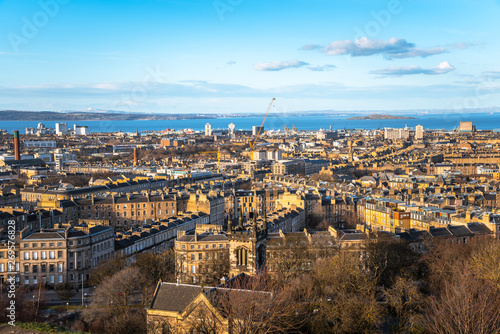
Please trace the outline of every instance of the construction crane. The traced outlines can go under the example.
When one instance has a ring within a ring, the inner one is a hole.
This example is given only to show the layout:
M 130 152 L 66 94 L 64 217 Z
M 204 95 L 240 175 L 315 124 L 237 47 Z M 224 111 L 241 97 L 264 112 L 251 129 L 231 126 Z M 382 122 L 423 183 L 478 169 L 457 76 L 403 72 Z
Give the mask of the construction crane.
M 217 153 L 217 166 L 220 167 L 221 153 L 220 148 L 219 146 L 217 151 L 203 151 L 199 153 L 202 154 L 210 154 Z
M 287 132 L 289 131 L 289 129 L 285 123 L 284 127 L 284 131 Z
M 268 115 L 270 110 L 273 105 L 273 102 L 277 99 L 273 98 L 272 97 L 271 103 L 270 103 L 264 118 L 256 134 L 253 142 L 250 141 L 248 142 L 250 147 L 251 153 L 250 151 L 251 159 L 252 160 L 254 159 L 253 154 L 254 156 L 254 150 L 255 144 L 259 137 L 263 127 L 265 121 Z

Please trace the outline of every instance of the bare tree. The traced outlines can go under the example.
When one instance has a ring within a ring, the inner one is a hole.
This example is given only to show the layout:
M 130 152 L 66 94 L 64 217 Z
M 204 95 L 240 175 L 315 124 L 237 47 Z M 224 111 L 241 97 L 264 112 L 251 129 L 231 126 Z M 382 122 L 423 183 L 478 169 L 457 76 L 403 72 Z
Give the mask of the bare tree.
M 272 284 L 268 277 L 260 275 L 247 280 L 241 280 L 235 279 L 229 288 L 217 288 L 210 296 L 214 304 L 223 316 L 227 318 L 230 333 L 290 333 L 297 332 L 304 322 L 305 318 L 303 313 L 294 301 L 293 289 L 288 287 L 279 287 Z
M 474 276 L 471 272 L 466 270 L 456 275 L 452 281 L 445 282 L 441 296 L 433 301 L 427 313 L 428 317 L 427 329 L 429 333 L 442 334 L 468 333 L 481 334 L 496 334 L 500 333 L 500 294 L 498 289 L 491 283 Z
M 310 330 L 316 333 L 350 333 L 373 332 L 379 324 L 383 310 L 376 299 L 376 279 L 368 272 L 363 269 L 363 265 L 357 253 L 344 251 L 332 257 L 318 260 L 314 266 L 311 274 L 312 278 L 307 284 L 314 284 L 309 290 L 310 295 L 303 296 L 312 309 L 312 320 L 310 324 Z
M 426 310 L 427 297 L 422 294 L 416 282 L 409 276 L 399 276 L 395 281 L 391 288 L 384 290 L 384 295 L 391 312 L 396 317 L 396 324 L 394 324 L 392 330 L 396 333 L 414 333 L 423 332 L 425 325 L 424 313 Z
M 107 261 L 100 265 L 95 269 L 91 272 L 89 284 L 93 285 L 97 285 L 99 284 L 109 277 L 117 273 L 126 267 L 126 258 L 118 255 L 115 255 Z
M 76 295 L 77 291 L 67 282 L 63 283 L 56 286 L 55 291 L 58 297 L 63 300 L 67 301 L 69 304 L 70 299 L 74 296 Z
M 500 242 L 498 239 L 488 238 L 472 245 L 477 247 L 475 247 L 471 254 L 470 263 L 472 270 L 478 274 L 482 278 L 489 281 L 493 284 L 500 290 Z

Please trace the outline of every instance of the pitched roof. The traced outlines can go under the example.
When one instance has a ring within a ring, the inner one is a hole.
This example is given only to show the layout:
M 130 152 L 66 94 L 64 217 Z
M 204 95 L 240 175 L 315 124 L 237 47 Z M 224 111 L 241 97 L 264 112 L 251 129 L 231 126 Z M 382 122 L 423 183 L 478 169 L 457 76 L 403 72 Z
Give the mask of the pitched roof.
M 182 312 L 200 293 L 209 291 L 212 287 L 202 287 L 195 285 L 180 284 L 163 282 L 159 284 L 151 305 L 151 309 L 175 312 Z

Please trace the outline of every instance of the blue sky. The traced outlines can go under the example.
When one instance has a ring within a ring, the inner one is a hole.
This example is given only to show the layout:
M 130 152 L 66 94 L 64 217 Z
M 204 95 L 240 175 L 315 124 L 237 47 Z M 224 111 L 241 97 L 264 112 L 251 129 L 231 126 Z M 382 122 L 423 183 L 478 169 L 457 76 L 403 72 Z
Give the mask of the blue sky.
M 359 110 L 462 109 L 500 105 L 500 46 L 498 34 L 500 26 L 500 1 L 437 0 L 307 0 L 268 1 L 258 0 L 122 0 L 118 1 L 76 0 L 3 0 L 0 6 L 0 109 L 41 110 L 64 110 L 109 109 L 134 112 L 209 113 L 264 112 L 272 96 L 277 98 L 274 110 L 282 113 L 304 110 Z

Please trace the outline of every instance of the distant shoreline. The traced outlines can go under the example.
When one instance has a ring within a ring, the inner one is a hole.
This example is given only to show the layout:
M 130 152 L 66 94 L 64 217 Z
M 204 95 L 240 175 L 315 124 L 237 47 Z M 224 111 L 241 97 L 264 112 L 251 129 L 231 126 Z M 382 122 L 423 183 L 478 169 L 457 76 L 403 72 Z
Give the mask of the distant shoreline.
M 358 116 L 347 118 L 347 120 L 379 120 L 398 119 L 417 119 L 413 117 L 399 116 L 392 115 L 376 114 L 370 114 L 372 115 L 362 116 Z
M 83 121 L 111 121 L 144 120 L 177 120 L 200 119 L 210 119 L 217 118 L 217 115 L 192 115 L 156 114 L 148 114 L 104 113 L 86 112 L 70 113 L 46 111 L 38 111 L 40 112 L 28 111 L 2 110 L 4 111 L 0 111 L 0 121 Z

